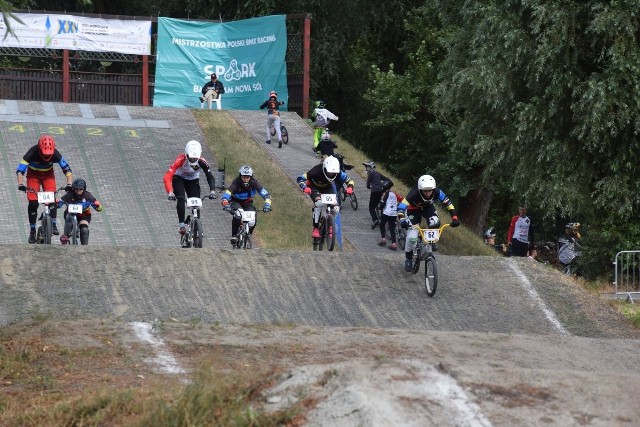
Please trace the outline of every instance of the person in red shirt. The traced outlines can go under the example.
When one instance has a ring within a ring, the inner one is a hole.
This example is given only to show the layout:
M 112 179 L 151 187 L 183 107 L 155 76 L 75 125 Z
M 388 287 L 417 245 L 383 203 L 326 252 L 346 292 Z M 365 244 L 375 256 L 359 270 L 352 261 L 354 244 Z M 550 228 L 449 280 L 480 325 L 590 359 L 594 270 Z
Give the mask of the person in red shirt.
M 530 218 L 527 215 L 527 206 L 519 206 L 519 214 L 512 218 L 507 237 L 509 247 L 511 256 L 527 257 L 532 253 L 534 238 L 534 233 Z
M 164 177 L 165 190 L 167 191 L 169 200 L 177 201 L 177 212 L 179 224 L 179 230 L 180 234 L 186 234 L 185 217 L 185 210 L 186 199 L 192 197 L 200 197 L 200 189 L 199 178 L 201 169 L 205 173 L 210 190 L 209 198 L 214 200 L 217 196 L 215 189 L 215 178 L 212 173 L 208 162 L 201 156 L 202 152 L 201 144 L 198 141 L 192 140 L 186 144 L 184 153 L 180 154 L 170 166 Z

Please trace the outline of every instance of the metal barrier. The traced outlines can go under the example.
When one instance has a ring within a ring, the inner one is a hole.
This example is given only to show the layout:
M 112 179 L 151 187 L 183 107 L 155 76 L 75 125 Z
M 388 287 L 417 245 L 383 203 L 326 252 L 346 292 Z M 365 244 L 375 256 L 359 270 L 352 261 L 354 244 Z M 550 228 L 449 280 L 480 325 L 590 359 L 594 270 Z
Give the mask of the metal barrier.
M 640 293 L 640 250 L 634 251 L 621 251 L 616 254 L 614 265 L 615 272 L 614 277 L 615 295 L 626 295 L 628 301 L 634 302 L 632 295 L 637 298 Z

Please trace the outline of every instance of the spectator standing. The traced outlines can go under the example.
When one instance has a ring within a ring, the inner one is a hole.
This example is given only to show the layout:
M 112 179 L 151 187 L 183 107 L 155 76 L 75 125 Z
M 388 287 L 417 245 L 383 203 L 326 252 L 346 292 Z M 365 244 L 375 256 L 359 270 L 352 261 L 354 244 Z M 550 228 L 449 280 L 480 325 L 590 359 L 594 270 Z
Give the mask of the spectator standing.
M 380 210 L 382 213 L 380 220 L 380 229 L 381 239 L 378 244 L 380 246 L 386 246 L 386 224 L 388 224 L 391 244 L 388 248 L 395 251 L 397 250 L 396 235 L 397 211 L 398 204 L 403 200 L 403 196 L 391 190 L 393 183 L 392 181 L 385 181 L 383 185 L 383 194 L 379 206 Z
M 530 219 L 527 215 L 527 207 L 523 205 L 519 207 L 519 214 L 512 217 L 508 233 L 507 238 L 511 256 L 527 257 L 533 254 L 534 231 Z
M 373 161 L 363 163 L 367 173 L 367 180 L 366 182 L 367 188 L 371 190 L 369 205 L 369 211 L 372 221 L 371 229 L 375 229 L 380 223 L 377 213 L 377 207 L 381 200 L 383 192 L 383 181 L 392 181 L 374 169 L 377 167 Z
M 201 103 L 206 100 L 208 104 L 208 108 L 211 109 L 212 104 L 213 100 L 218 98 L 221 94 L 225 93 L 224 86 L 217 78 L 217 76 L 215 73 L 211 75 L 211 80 L 204 85 L 202 89 L 202 96 L 199 97 Z

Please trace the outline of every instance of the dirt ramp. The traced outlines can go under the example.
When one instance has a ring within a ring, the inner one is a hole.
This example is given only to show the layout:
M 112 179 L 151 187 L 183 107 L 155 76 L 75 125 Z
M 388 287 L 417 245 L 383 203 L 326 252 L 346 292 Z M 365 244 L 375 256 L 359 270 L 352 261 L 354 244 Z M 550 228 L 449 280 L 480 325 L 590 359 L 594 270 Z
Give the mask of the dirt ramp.
M 90 318 L 113 317 L 128 321 L 149 321 L 172 318 L 225 324 L 278 323 L 325 326 L 399 328 L 434 330 L 545 334 L 561 334 L 538 302 L 532 299 L 528 288 L 523 285 L 503 259 L 487 257 L 463 257 L 439 256 L 440 285 L 435 298 L 426 297 L 422 287 L 423 276 L 403 273 L 401 255 L 254 250 L 240 251 L 207 249 L 197 250 L 133 248 L 92 246 L 75 248 L 54 246 L 0 245 L 2 263 L 0 321 L 4 324 L 38 315 L 48 314 L 63 318 Z M 570 334 L 593 336 L 611 335 L 599 323 L 610 323 L 607 315 L 595 320 L 583 309 L 587 304 L 577 304 L 570 288 L 552 280 L 560 276 L 522 262 L 520 268 L 549 311 L 559 312 L 558 319 Z

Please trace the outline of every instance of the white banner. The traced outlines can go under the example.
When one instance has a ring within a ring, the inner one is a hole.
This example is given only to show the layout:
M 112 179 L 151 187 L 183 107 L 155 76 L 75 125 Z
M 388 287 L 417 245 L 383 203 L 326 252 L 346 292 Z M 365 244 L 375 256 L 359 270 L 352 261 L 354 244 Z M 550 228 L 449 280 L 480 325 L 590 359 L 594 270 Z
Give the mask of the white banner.
M 5 38 L 7 27 L 4 18 L 0 17 L 0 47 L 42 48 L 110 52 L 129 54 L 147 55 L 151 53 L 151 21 L 143 21 L 108 19 L 93 18 L 71 15 L 14 13 L 24 24 L 10 18 L 10 24 L 15 36 L 10 34 Z

